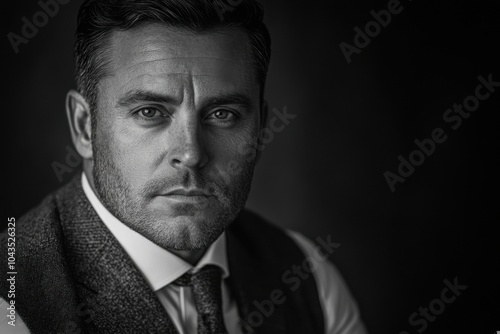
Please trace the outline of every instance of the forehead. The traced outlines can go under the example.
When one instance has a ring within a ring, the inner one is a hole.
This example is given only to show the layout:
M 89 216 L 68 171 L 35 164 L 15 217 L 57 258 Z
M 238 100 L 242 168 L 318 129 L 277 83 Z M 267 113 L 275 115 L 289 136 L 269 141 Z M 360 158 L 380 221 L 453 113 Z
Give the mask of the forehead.
M 115 87 L 120 85 L 120 90 L 125 91 L 139 85 L 170 85 L 174 82 L 195 81 L 199 84 L 223 86 L 237 86 L 248 85 L 250 80 L 255 85 L 256 80 L 251 67 L 251 56 L 249 39 L 246 33 L 240 29 L 228 29 L 198 33 L 187 30 L 156 24 L 150 24 L 123 31 L 116 31 L 111 34 L 109 66 L 111 73 L 110 79 Z

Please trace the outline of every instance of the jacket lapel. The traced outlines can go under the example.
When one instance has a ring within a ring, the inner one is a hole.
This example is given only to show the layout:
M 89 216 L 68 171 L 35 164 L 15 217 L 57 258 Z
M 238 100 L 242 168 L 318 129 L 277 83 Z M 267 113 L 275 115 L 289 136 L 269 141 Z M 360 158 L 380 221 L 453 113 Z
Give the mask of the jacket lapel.
M 88 332 L 104 332 L 116 333 L 120 332 L 177 333 L 176 329 L 168 315 L 140 272 L 112 234 L 102 222 L 86 197 L 81 186 L 80 178 L 75 178 L 69 188 L 57 197 L 67 257 L 68 265 L 75 281 L 75 289 L 79 303 L 79 311 Z

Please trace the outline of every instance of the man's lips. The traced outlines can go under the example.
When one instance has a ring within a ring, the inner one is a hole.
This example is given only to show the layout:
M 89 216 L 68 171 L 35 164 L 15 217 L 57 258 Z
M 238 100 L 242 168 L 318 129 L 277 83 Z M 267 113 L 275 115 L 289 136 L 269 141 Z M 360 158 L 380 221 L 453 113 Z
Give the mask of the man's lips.
M 161 196 L 166 196 L 179 197 L 183 196 L 188 197 L 209 197 L 214 196 L 208 192 L 202 189 L 195 188 L 189 189 L 182 188 L 178 188 L 178 189 L 171 190 L 165 193 L 161 194 Z
M 208 191 L 201 188 L 179 188 L 160 193 L 157 196 L 157 198 L 161 198 L 166 200 L 171 203 L 194 203 L 192 204 L 201 203 L 206 203 L 216 197 Z
M 175 203 L 180 204 L 185 203 L 198 204 L 207 203 L 216 197 L 209 192 L 202 189 L 196 188 L 191 189 L 179 188 L 163 193 L 161 193 L 156 197 L 166 200 L 170 203 L 175 204 Z

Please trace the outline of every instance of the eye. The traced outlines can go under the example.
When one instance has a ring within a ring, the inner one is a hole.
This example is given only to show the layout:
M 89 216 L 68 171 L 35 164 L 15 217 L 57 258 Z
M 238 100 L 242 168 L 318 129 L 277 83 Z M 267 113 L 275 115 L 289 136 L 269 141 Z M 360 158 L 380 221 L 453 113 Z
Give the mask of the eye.
M 146 118 L 153 118 L 156 116 L 163 116 L 159 110 L 155 108 L 149 107 L 145 108 L 143 108 L 138 111 L 138 113 L 142 116 Z
M 228 119 L 226 118 L 230 117 L 230 112 L 226 110 L 219 110 L 215 112 L 214 113 L 214 117 L 216 117 L 218 119 Z
M 236 117 L 235 113 L 228 110 L 220 109 L 211 113 L 208 118 L 210 118 L 213 120 L 227 121 L 230 120 L 235 119 Z

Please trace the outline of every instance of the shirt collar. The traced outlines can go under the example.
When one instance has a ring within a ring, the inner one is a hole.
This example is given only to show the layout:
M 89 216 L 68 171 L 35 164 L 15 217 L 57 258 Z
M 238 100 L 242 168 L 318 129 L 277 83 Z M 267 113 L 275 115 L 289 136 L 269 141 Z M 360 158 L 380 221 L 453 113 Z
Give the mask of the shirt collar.
M 91 187 L 85 174 L 86 173 L 82 173 L 82 187 L 88 199 L 100 218 L 122 246 L 143 275 L 153 290 L 156 291 L 171 283 L 188 271 L 196 271 L 209 264 L 215 265 L 222 269 L 224 279 L 229 276 L 229 269 L 227 261 L 227 253 L 225 232 L 213 243 L 209 247 L 196 266 L 193 266 L 176 255 L 162 248 L 140 234 L 131 229 L 120 221 L 107 210 L 97 197 Z

